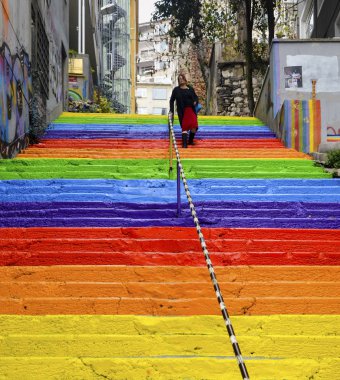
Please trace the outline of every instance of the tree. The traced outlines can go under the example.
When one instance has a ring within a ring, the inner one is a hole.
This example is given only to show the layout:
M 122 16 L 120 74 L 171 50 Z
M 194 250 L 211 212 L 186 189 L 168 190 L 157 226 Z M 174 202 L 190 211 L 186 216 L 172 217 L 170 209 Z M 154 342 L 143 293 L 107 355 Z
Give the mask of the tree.
M 239 48 L 243 53 L 245 58 L 246 64 L 247 95 L 248 99 L 248 107 L 252 115 L 255 107 L 253 92 L 253 81 L 254 59 L 255 54 L 253 34 L 254 29 L 256 29 L 259 35 L 265 35 L 268 27 L 268 47 L 267 51 L 269 51 L 269 46 L 274 36 L 274 8 L 276 1 L 274 0 L 230 0 L 231 8 L 232 12 L 239 21 L 239 29 L 238 34 Z M 265 15 L 267 15 L 267 20 L 266 22 Z
M 276 8 L 277 2 L 276 0 L 262 0 L 264 9 L 266 10 L 268 23 L 268 46 L 270 47 L 272 41 L 274 37 L 275 29 L 275 22 L 274 9 Z
M 172 28 L 170 35 L 175 38 L 179 38 L 181 42 L 188 40 L 193 44 L 197 52 L 197 56 L 203 79 L 207 89 L 209 78 L 209 68 L 207 63 L 206 50 L 207 42 L 211 44 L 217 40 L 235 40 L 234 36 L 237 34 L 237 49 L 243 56 L 246 62 L 246 70 L 248 106 L 251 114 L 255 107 L 253 92 L 253 76 L 254 64 L 265 55 L 264 51 L 269 51 L 269 47 L 274 36 L 275 22 L 274 13 L 279 0 L 193 0 L 189 1 L 177 0 L 158 0 L 155 4 L 156 11 L 153 16 L 154 21 L 165 19 L 170 19 Z M 255 29 L 263 36 L 261 44 L 253 42 L 253 33 Z M 264 42 L 268 37 L 268 45 Z
M 197 53 L 197 57 L 204 82 L 207 88 L 208 85 L 209 73 L 209 68 L 206 59 L 206 50 L 204 44 L 202 8 L 203 0 L 197 0 L 185 1 L 181 0 L 160 0 L 155 3 L 156 12 L 153 15 L 153 21 L 159 21 L 165 19 L 170 19 L 172 28 L 170 32 L 170 37 L 179 38 L 181 42 L 188 40 L 191 42 L 196 49 Z

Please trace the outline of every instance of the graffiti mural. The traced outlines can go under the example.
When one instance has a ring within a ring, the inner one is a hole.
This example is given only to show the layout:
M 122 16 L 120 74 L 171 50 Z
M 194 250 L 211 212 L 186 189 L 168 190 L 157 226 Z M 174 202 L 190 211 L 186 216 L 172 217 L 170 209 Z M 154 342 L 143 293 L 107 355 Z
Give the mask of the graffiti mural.
M 327 126 L 327 142 L 340 142 L 340 128 L 335 127 L 331 126 Z
M 11 53 L 9 46 L 4 42 L 0 48 L 0 131 L 1 157 L 10 157 L 13 150 L 20 149 L 26 142 L 25 138 L 29 131 L 29 103 L 32 91 L 32 86 L 29 57 L 27 53 L 23 50 L 18 53 Z
M 62 68 L 61 56 L 61 52 L 53 45 L 51 46 L 50 61 L 50 82 L 52 94 L 53 94 L 57 102 L 61 102 L 63 94 L 62 93 L 62 73 L 61 66 Z
M 321 111 L 320 100 L 312 101 L 314 100 L 285 100 L 283 106 L 283 114 L 280 119 L 280 130 L 282 130 L 282 139 L 286 147 L 294 149 L 301 152 L 309 153 L 316 152 L 321 142 Z

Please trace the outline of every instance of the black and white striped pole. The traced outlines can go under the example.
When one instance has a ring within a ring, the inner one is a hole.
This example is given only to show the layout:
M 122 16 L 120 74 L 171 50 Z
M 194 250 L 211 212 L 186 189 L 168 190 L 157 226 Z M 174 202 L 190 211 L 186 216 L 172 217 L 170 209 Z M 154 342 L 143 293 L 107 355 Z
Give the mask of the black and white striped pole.
M 216 276 L 205 241 L 191 196 L 187 183 L 184 171 L 181 163 L 173 126 L 173 117 L 171 113 L 169 113 L 168 120 L 169 128 L 174 146 L 177 162 L 179 168 L 187 198 L 189 203 L 191 214 L 193 218 L 199 238 L 201 246 L 213 285 L 226 327 L 238 364 L 243 380 L 250 380 L 247 370 L 246 365 L 243 359 L 239 345 L 237 341 L 231 321 L 227 310 L 224 301 Z

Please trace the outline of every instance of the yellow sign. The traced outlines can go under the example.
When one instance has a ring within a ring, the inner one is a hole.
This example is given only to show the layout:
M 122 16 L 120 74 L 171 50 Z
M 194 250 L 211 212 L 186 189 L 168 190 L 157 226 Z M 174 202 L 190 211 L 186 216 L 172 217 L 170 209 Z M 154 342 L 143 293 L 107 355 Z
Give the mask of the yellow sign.
M 75 58 L 70 58 L 69 61 L 69 74 L 83 75 L 83 59 Z

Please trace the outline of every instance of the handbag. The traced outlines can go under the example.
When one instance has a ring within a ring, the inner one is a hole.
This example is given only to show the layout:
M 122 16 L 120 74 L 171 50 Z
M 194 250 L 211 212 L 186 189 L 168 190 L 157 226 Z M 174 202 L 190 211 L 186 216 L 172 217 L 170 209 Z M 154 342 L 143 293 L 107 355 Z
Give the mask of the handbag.
M 197 115 L 203 107 L 200 103 L 197 103 L 195 107 L 195 111 Z

